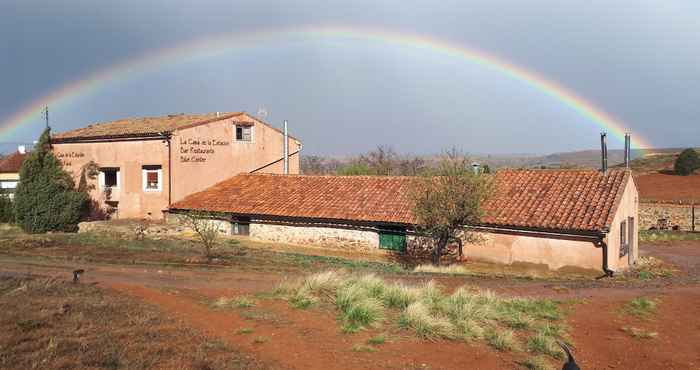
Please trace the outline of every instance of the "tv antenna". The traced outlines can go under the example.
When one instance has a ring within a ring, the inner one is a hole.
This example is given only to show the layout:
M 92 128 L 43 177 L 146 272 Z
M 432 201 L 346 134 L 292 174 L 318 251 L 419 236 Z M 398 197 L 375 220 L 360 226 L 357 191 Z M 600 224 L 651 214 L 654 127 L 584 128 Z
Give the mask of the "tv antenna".
M 46 119 L 45 120 L 46 129 L 49 129 L 49 111 L 48 106 L 44 106 L 46 107 L 42 110 L 42 118 Z
M 262 119 L 260 120 L 265 120 L 265 118 L 269 115 L 269 111 L 264 107 L 260 107 L 257 112 L 256 114 L 257 118 Z

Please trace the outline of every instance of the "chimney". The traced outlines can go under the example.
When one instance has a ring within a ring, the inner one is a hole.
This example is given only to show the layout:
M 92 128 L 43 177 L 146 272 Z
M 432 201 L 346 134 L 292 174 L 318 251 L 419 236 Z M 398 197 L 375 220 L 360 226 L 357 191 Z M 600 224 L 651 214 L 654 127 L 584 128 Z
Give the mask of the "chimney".
M 601 162 L 602 160 L 601 166 L 601 170 L 603 174 L 607 174 L 608 166 L 607 140 L 607 135 L 605 132 L 601 132 Z
M 23 145 L 19 145 L 18 148 L 18 152 L 21 154 L 26 154 L 26 147 Z
M 631 136 L 629 133 L 625 133 L 625 139 L 624 160 L 625 168 L 628 169 L 630 168 L 631 154 Z
M 475 162 L 473 162 L 471 166 L 472 166 L 472 168 L 474 175 L 479 175 L 481 171 L 481 167 L 479 163 Z
M 284 168 L 283 172 L 285 175 L 289 174 L 289 158 L 288 137 L 288 124 L 287 120 L 284 120 L 283 129 L 283 136 L 284 144 L 283 142 L 284 156 Z

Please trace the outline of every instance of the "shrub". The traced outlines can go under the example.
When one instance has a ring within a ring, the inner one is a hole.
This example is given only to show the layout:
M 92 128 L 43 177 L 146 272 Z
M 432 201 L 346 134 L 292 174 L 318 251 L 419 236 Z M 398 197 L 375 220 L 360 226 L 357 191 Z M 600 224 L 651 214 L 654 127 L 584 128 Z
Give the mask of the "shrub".
M 15 219 L 14 214 L 13 204 L 9 197 L 4 195 L 0 195 L 0 223 L 14 223 Z
M 25 159 L 20 170 L 20 178 L 14 198 L 14 207 L 16 222 L 25 231 L 29 233 L 43 233 L 49 231 L 75 231 L 89 199 L 87 193 L 76 190 L 74 182 L 70 174 L 63 169 L 60 163 L 50 150 L 50 130 L 46 129 L 40 138 L 35 150 Z
M 692 174 L 695 170 L 700 169 L 700 158 L 697 152 L 693 149 L 689 148 L 681 152 L 675 162 L 674 167 L 675 172 L 679 175 L 686 176 Z

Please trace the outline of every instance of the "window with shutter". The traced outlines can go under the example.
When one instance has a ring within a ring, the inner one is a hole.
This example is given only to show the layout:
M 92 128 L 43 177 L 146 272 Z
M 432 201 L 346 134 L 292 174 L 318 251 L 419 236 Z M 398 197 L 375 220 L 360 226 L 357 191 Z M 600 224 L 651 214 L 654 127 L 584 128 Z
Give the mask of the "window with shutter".
M 161 166 L 157 165 L 152 165 L 150 166 L 142 166 L 143 178 L 143 187 L 144 191 L 162 191 L 162 170 Z

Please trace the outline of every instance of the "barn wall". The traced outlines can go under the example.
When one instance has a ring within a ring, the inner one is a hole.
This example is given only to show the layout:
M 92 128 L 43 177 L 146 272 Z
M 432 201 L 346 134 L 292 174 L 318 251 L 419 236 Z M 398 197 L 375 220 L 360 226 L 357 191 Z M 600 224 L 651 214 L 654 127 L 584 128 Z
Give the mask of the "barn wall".
M 593 242 L 509 234 L 483 233 L 480 234 L 482 241 L 475 244 L 465 244 L 463 251 L 465 258 L 479 261 L 509 265 L 520 264 L 540 265 L 551 270 L 557 270 L 566 268 L 602 271 L 603 259 L 603 253 L 602 248 L 597 248 Z M 409 237 L 409 248 L 421 248 L 425 242 L 423 237 Z
M 652 203 L 644 202 L 640 204 L 639 216 L 640 218 L 640 230 L 647 230 L 659 228 L 659 220 L 663 219 L 667 220 L 667 226 L 669 229 L 677 227 L 680 230 L 688 231 L 693 230 L 692 217 L 692 205 L 688 205 L 661 203 Z M 695 206 L 695 230 L 700 230 L 700 206 Z
M 373 231 L 330 227 L 312 226 L 304 226 L 252 223 L 250 225 L 250 238 L 258 241 L 275 242 L 311 246 L 316 246 L 352 250 L 378 250 L 379 242 L 379 237 L 377 232 Z

